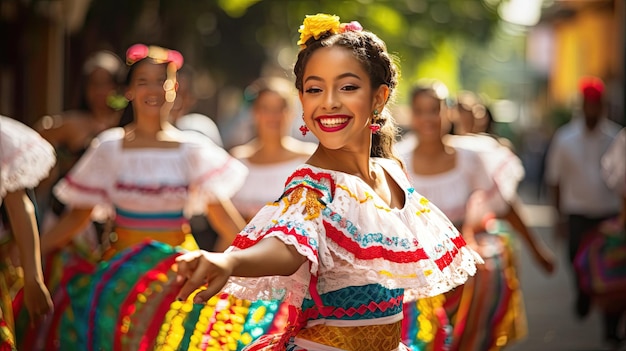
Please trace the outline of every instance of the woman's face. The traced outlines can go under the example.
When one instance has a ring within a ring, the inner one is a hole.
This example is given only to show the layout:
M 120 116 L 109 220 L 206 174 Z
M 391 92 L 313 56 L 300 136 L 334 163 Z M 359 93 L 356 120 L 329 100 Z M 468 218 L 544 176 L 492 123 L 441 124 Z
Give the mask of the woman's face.
M 442 135 L 442 116 L 441 101 L 433 96 L 426 93 L 419 93 L 414 98 L 412 102 L 412 122 L 411 126 L 413 130 L 417 135 L 420 141 L 435 140 L 440 139 Z
M 264 91 L 259 94 L 253 105 L 253 110 L 252 110 L 258 133 L 262 135 L 281 137 L 286 135 L 291 122 L 288 105 L 284 98 L 276 92 L 270 91 Z
M 350 50 L 340 47 L 326 47 L 318 49 L 312 54 L 304 69 L 303 80 L 303 90 L 300 95 L 306 125 L 317 138 L 323 146 L 329 149 L 338 149 L 345 148 L 357 150 L 361 150 L 365 147 L 368 154 L 371 140 L 371 131 L 368 127 L 371 123 L 374 109 L 381 111 L 384 106 L 386 96 L 388 92 L 388 87 L 383 85 L 374 91 L 371 87 L 370 77 L 363 66 L 353 55 Z
M 117 87 L 113 77 L 108 71 L 101 67 L 97 67 L 91 72 L 87 78 L 86 88 L 86 97 L 90 110 L 100 110 L 109 108 L 107 102 L 108 97 L 116 91 Z
M 165 91 L 163 85 L 166 79 L 166 64 L 155 64 L 147 60 L 136 63 L 140 66 L 135 67 L 127 92 L 127 97 L 132 101 L 136 116 L 150 116 L 159 118 L 161 108 L 165 101 Z

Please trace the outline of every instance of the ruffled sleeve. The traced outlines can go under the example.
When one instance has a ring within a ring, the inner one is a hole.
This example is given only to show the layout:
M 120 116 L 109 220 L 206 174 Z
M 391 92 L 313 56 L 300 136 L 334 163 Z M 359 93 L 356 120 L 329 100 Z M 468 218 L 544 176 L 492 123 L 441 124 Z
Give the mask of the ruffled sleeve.
M 116 156 L 119 152 L 124 131 L 121 127 L 105 131 L 93 140 L 89 148 L 65 177 L 52 189 L 59 200 L 70 207 L 94 208 L 93 217 L 98 221 L 113 215 L 113 206 L 110 195 L 115 184 L 117 172 L 116 163 Z
M 290 276 L 273 276 L 258 278 L 232 278 L 225 290 L 239 297 L 252 300 L 263 299 L 282 299 L 296 305 L 300 305 L 307 292 L 311 276 L 317 275 L 321 264 L 320 251 L 327 252 L 324 235 L 325 230 L 320 216 L 325 204 L 332 201 L 333 180 L 330 175 L 322 173 L 306 173 L 305 169 L 299 169 L 287 179 L 284 195 L 276 202 L 262 208 L 238 236 L 233 243 L 229 251 L 240 250 L 250 247 L 265 238 L 275 237 L 287 244 L 294 246 L 301 255 L 307 258 L 308 263 L 303 264 L 297 272 Z
M 519 184 L 523 179 L 525 175 L 525 170 L 521 161 L 517 155 L 510 149 L 491 136 L 485 135 L 471 134 L 473 135 L 451 136 L 446 139 L 446 143 L 454 147 L 473 151 L 477 153 L 486 169 L 487 173 L 495 183 L 502 196 L 508 203 L 516 199 Z
M 56 159 L 54 150 L 52 146 L 36 132 L 25 125 L 8 117 L 0 116 L 0 204 L 6 193 L 26 188 L 32 188 L 38 185 L 41 180 L 47 177 L 51 169 L 56 164 Z
M 224 199 L 231 198 L 242 186 L 248 174 L 247 168 L 239 161 L 231 156 L 223 149 L 215 144 L 208 138 L 193 132 L 185 131 L 188 164 L 190 177 L 190 198 L 189 209 L 194 213 L 200 212 L 204 210 L 207 203 L 215 202 L 218 199 Z
M 510 207 L 508 202 L 514 198 L 517 191 L 517 181 L 513 181 L 507 182 L 504 186 L 509 188 L 502 191 L 497 183 L 503 184 L 503 176 L 496 171 L 491 177 L 483 161 L 478 153 L 470 150 L 460 149 L 463 154 L 467 154 L 464 162 L 465 174 L 471 174 L 472 191 L 476 192 L 480 192 L 485 202 L 486 207 L 480 211 L 484 213 L 488 211 L 493 211 L 499 214 L 506 213 Z M 466 201 L 466 208 L 472 202 Z

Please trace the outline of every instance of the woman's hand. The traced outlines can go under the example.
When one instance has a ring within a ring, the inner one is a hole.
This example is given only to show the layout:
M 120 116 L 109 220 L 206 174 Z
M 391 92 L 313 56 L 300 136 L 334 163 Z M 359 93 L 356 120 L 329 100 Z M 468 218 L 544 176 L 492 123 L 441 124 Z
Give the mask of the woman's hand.
M 206 286 L 207 289 L 198 293 L 194 298 L 193 303 L 204 303 L 221 290 L 233 272 L 233 265 L 231 260 L 229 254 L 208 252 L 203 250 L 198 250 L 181 255 L 177 259 L 173 268 L 176 273 L 177 271 L 176 284 L 183 284 L 177 297 L 178 300 L 186 300 L 189 295 L 202 286 Z
M 53 304 L 48 290 L 41 279 L 26 279 L 24 283 L 24 303 L 30 317 L 31 324 L 33 325 L 40 321 L 44 317 L 53 310 Z

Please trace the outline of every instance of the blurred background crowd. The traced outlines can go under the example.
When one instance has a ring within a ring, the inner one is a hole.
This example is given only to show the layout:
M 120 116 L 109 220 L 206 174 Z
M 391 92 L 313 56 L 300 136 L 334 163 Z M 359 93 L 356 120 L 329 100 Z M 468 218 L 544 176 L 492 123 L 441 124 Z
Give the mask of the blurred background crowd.
M 492 107 L 498 131 L 514 141 L 527 162 L 529 180 L 536 176 L 537 161 L 534 157 L 555 129 L 568 120 L 578 98 L 578 79 L 589 74 L 602 78 L 607 86 L 609 118 L 624 124 L 624 2 L 620 0 L 390 0 L 386 1 L 364 0 L 337 1 L 325 0 L 212 0 L 208 1 L 140 0 L 130 2 L 117 0 L 2 0 L 0 8 L 0 42 L 3 49 L 0 61 L 0 112 L 31 125 L 43 116 L 81 107 L 84 63 L 92 53 L 105 49 L 123 57 L 125 49 L 136 42 L 157 44 L 179 50 L 187 63 L 195 68 L 193 90 L 198 99 L 195 109 L 212 118 L 222 130 L 226 147 L 238 144 L 247 137 L 237 123 L 247 106 L 242 92 L 256 77 L 277 74 L 289 79 L 296 51 L 297 30 L 303 14 L 325 12 L 356 20 L 379 35 L 398 58 L 403 73 L 396 106 L 404 106 L 412 83 L 421 78 L 435 78 L 447 85 L 453 97 L 460 90 L 474 91 Z M 401 123 L 409 118 L 399 110 L 396 117 Z

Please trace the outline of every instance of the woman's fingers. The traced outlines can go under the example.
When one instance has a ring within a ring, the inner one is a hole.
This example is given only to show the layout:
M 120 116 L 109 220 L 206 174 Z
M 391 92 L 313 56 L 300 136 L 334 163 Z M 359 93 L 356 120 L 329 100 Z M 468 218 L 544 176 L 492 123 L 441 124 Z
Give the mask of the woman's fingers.
M 202 286 L 204 286 L 209 282 L 207 277 L 210 269 L 209 264 L 204 261 L 199 263 L 197 268 L 185 282 L 182 287 L 179 293 L 179 299 L 186 299 L 194 291 Z
M 219 293 L 226 282 L 227 278 L 224 279 L 218 278 L 210 281 L 207 286 L 206 290 L 203 290 L 197 293 L 193 300 L 194 304 L 203 304 L 207 302 L 210 298 Z
M 185 300 L 195 291 L 199 288 L 205 286 L 206 289 L 198 293 L 194 298 L 194 303 L 204 303 L 223 288 L 230 275 L 230 271 L 225 255 L 218 253 L 212 253 L 201 251 L 194 251 L 182 255 L 177 258 L 175 265 L 171 268 L 177 272 L 176 283 L 182 285 L 177 298 L 179 300 Z
M 177 274 L 176 282 L 181 282 L 190 277 L 197 267 L 202 255 L 200 251 L 193 251 L 184 254 L 176 258 L 175 263 L 172 268 Z

